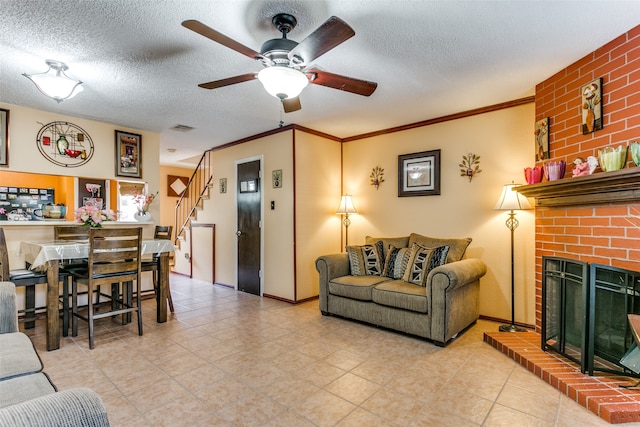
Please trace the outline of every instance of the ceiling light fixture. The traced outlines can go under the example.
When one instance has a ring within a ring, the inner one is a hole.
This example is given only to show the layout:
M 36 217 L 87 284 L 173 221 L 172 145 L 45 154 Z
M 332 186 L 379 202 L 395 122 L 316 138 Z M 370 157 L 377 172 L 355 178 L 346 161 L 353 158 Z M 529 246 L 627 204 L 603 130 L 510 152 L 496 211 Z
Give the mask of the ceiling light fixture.
M 273 96 L 281 100 L 297 97 L 308 84 L 309 80 L 301 71 L 284 66 L 272 66 L 262 69 L 258 74 L 258 78 L 268 93 Z
M 72 79 L 63 72 L 68 70 L 68 66 L 62 62 L 54 60 L 47 60 L 45 61 L 49 68 L 46 72 L 39 74 L 29 75 L 25 73 L 21 74 L 33 82 L 41 93 L 53 99 L 59 103 L 66 99 L 71 98 L 83 90 L 82 81 Z

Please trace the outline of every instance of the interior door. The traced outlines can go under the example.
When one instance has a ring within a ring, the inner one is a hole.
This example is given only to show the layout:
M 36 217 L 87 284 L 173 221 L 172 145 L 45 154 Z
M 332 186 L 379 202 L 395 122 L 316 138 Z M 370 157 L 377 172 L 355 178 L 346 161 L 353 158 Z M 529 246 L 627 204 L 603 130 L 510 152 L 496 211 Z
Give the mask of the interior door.
M 260 166 L 260 160 L 237 164 L 237 263 L 238 290 L 261 296 L 260 281 L 261 251 L 261 236 L 260 231 L 261 209 Z

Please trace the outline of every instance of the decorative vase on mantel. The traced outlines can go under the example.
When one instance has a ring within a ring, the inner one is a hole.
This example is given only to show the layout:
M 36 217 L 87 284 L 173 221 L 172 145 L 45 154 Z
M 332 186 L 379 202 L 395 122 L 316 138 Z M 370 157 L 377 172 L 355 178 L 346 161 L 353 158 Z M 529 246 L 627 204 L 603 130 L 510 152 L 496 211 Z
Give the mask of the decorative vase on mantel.
M 134 215 L 134 219 L 139 222 L 147 222 L 151 221 L 151 214 L 148 212 L 136 212 Z

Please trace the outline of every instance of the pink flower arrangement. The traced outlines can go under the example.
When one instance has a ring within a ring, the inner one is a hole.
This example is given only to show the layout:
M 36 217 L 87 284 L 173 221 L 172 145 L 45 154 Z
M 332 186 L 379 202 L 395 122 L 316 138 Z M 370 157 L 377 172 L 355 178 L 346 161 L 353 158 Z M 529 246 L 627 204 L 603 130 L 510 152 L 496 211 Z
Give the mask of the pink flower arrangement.
M 74 211 L 74 218 L 76 222 L 81 223 L 85 226 L 89 227 L 98 228 L 102 227 L 102 222 L 107 221 L 113 221 L 116 219 L 116 215 L 113 210 L 108 209 L 106 210 L 101 210 L 94 206 L 83 206 Z
M 142 193 L 135 196 L 134 201 L 137 205 L 137 209 L 139 214 L 145 214 L 148 212 L 150 204 L 154 201 L 154 199 L 158 196 L 159 192 L 152 194 L 146 194 Z

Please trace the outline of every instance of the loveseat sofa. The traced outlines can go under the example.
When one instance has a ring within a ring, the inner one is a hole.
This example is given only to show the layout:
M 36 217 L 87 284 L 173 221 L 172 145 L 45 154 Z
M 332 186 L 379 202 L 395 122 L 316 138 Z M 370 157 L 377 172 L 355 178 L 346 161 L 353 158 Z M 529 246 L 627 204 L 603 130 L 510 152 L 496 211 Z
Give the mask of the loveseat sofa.
M 43 367 L 41 361 L 28 336 L 18 331 L 18 322 L 15 297 L 15 285 L 10 282 L 0 282 L 0 426 L 32 427 L 77 426 L 97 427 L 110 426 L 106 410 L 99 396 L 88 388 L 76 388 L 58 392 L 46 374 L 42 372 Z
M 365 245 L 348 247 L 346 253 L 321 256 L 316 260 L 316 268 L 319 273 L 319 307 L 322 315 L 336 315 L 407 333 L 432 340 L 437 345 L 444 346 L 459 333 L 478 319 L 480 278 L 486 273 L 486 266 L 480 259 L 472 258 L 465 259 L 464 254 L 472 239 L 449 239 L 433 238 L 413 233 L 409 236 L 393 238 L 366 237 Z

